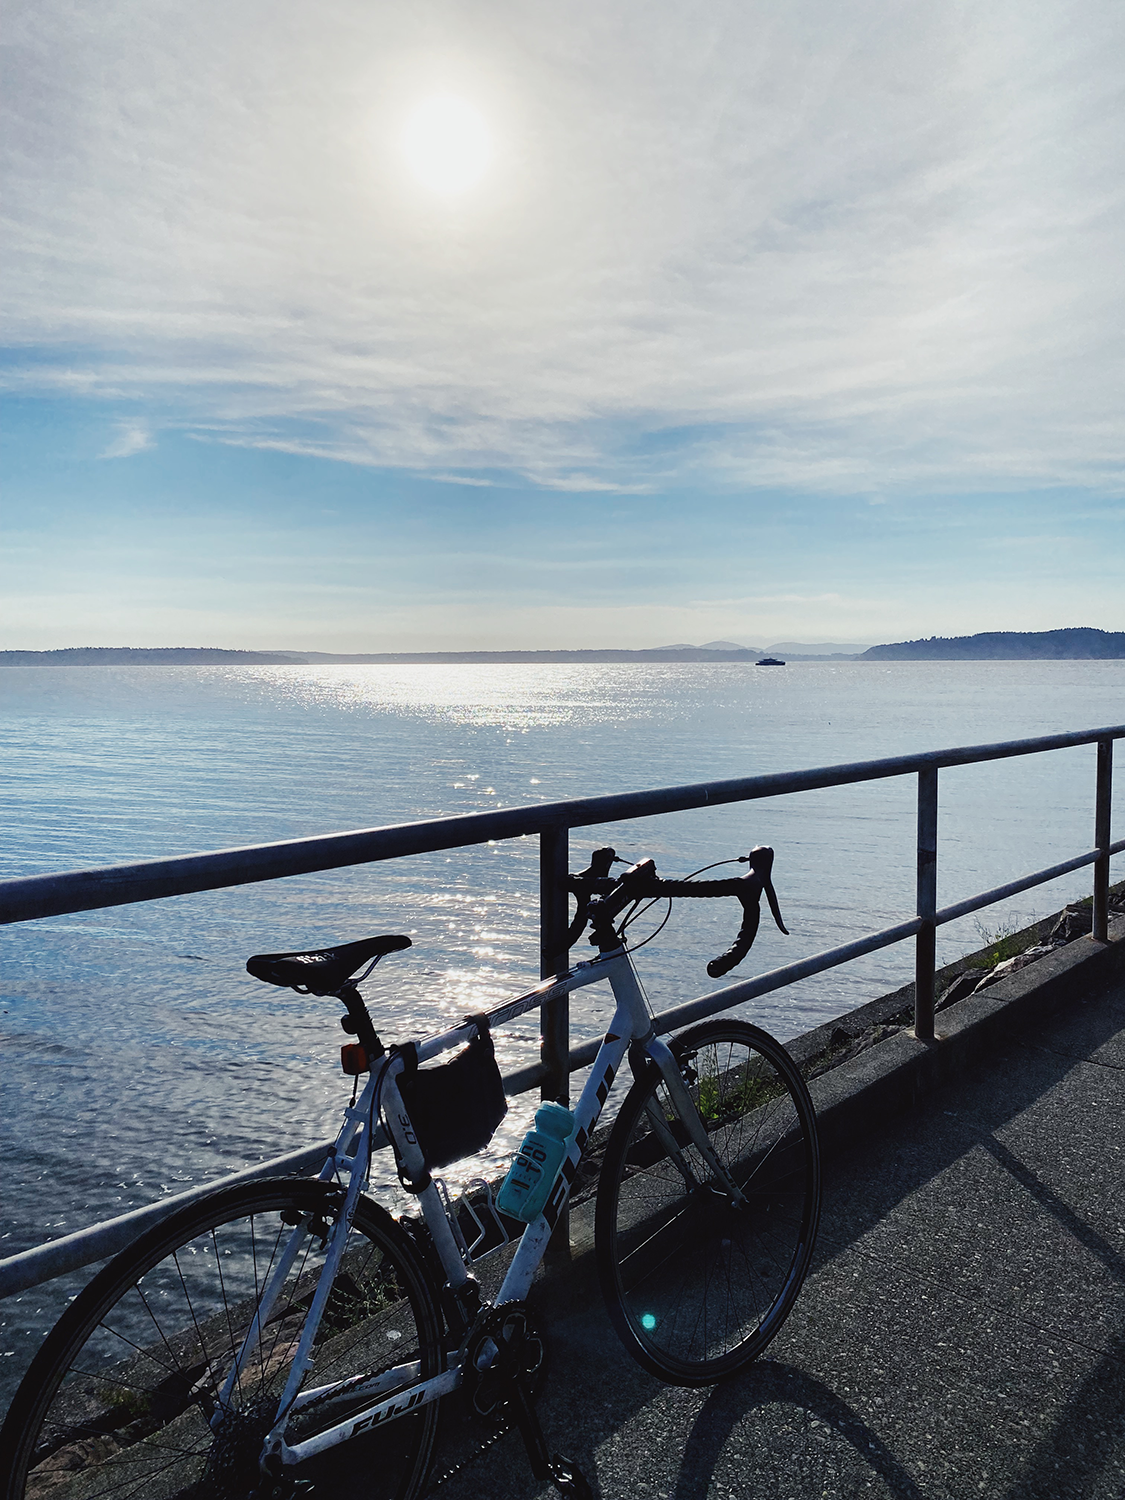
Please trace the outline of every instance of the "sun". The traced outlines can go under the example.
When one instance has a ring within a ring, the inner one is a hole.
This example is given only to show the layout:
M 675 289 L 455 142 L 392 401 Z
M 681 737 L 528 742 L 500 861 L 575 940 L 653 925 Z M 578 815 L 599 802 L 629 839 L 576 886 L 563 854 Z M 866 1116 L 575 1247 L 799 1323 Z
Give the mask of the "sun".
M 476 185 L 486 172 L 492 158 L 492 138 L 484 118 L 472 104 L 456 96 L 442 94 L 430 97 L 417 105 L 408 117 L 403 134 L 403 149 L 408 166 L 416 179 L 432 192 L 449 197 L 460 195 Z

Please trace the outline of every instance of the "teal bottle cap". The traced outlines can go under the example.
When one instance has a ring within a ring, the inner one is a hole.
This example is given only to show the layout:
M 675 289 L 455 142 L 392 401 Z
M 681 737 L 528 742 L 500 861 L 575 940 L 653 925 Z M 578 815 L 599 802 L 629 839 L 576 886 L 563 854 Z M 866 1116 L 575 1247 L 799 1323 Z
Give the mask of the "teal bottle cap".
M 535 1115 L 535 1128 L 545 1134 L 561 1141 L 565 1141 L 573 1131 L 574 1121 L 571 1111 L 554 1101 L 547 1101 L 539 1106 Z

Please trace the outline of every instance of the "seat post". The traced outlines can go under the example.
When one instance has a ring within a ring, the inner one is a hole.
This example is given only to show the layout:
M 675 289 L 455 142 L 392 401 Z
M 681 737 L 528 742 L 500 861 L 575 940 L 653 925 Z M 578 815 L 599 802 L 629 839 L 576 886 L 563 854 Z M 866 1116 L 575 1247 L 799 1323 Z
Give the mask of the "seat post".
M 337 991 L 337 997 L 344 1005 L 352 1025 L 353 1033 L 364 1048 L 367 1053 L 369 1060 L 373 1061 L 383 1056 L 386 1050 L 375 1031 L 373 1023 L 364 1001 L 357 988 L 351 984 L 347 984 Z

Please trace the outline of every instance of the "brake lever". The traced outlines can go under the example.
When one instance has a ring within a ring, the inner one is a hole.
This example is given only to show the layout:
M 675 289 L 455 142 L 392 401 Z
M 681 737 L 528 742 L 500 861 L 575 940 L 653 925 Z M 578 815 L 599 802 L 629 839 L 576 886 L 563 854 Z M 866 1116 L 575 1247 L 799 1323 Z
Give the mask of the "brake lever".
M 768 846 L 756 846 L 750 853 L 747 860 L 753 873 L 757 876 L 766 895 L 775 924 L 783 934 L 790 935 L 782 920 L 779 903 L 771 878 L 774 850 Z
M 573 946 L 583 934 L 588 922 L 591 899 L 596 895 L 605 895 L 616 883 L 609 871 L 617 857 L 614 848 L 607 847 L 592 851 L 589 868 L 575 875 L 568 875 L 566 880 L 567 890 L 576 897 L 576 912 L 568 927 L 567 946 Z

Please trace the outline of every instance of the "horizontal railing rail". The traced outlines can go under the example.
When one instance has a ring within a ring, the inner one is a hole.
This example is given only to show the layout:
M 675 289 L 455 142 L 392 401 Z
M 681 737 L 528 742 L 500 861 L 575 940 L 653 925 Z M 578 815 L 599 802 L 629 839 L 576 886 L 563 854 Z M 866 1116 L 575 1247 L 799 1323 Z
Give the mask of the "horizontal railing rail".
M 1111 728 L 865 761 L 856 763 L 541 804 L 129 864 L 0 881 L 0 924 L 182 895 L 535 834 L 746 801 L 1036 753 L 1125 737 L 1125 725 Z
M 1107 940 L 1110 857 L 1125 850 L 1125 840 L 1111 841 L 1112 747 L 1125 731 L 1119 726 L 809 769 L 550 803 L 143 862 L 0 881 L 0 925 L 181 895 L 538 834 L 540 842 L 540 970 L 544 979 L 566 968 L 568 833 L 572 829 L 914 774 L 918 777 L 916 917 L 714 992 L 658 1015 L 655 1028 L 661 1035 L 906 939 L 915 937 L 915 1035 L 933 1041 L 936 927 L 1085 866 L 1094 865 L 1093 937 Z M 936 904 L 938 771 L 944 769 L 1086 745 L 1097 745 L 1094 849 L 939 910 Z M 261 1176 L 317 1170 L 331 1143 L 324 1142 L 270 1160 L 0 1261 L 0 1299 L 108 1257 L 176 1208 L 224 1185 Z M 507 1075 L 504 1081 L 509 1096 L 539 1087 L 544 1097 L 566 1097 L 568 1074 L 593 1062 L 597 1041 L 570 1049 L 566 997 L 543 1006 L 541 1060 Z

